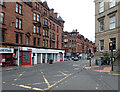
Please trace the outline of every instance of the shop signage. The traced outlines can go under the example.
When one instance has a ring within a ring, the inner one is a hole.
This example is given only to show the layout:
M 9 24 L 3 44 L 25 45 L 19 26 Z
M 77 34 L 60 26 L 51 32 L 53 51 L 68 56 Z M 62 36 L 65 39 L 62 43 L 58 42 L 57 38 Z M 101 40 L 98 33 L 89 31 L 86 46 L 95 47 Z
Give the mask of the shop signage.
M 14 52 L 13 48 L 0 48 L 0 53 L 13 53 Z

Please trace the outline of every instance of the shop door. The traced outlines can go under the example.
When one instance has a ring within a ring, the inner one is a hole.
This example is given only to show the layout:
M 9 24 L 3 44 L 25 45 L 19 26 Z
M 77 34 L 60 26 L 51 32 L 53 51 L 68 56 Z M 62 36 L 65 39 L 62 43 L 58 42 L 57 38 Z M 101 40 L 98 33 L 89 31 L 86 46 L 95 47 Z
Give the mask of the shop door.
M 31 65 L 31 52 L 22 52 L 22 65 Z

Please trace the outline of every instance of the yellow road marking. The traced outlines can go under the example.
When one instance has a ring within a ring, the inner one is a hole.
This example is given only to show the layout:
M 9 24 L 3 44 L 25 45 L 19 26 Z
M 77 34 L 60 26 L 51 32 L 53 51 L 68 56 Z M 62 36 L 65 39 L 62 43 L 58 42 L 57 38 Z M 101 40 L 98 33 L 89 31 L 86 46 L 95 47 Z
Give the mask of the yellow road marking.
M 46 84 L 49 86 L 50 86 L 49 82 L 48 81 L 45 77 L 43 72 L 41 72 L 42 75 Z
M 56 76 L 65 76 L 63 75 L 53 75 Z
M 14 78 L 14 81 L 18 80 L 25 72 L 25 71 L 19 75 L 15 80 Z
M 38 83 L 26 84 L 27 85 L 36 85 L 45 84 L 47 82 L 40 82 L 42 83 Z M 55 83 L 57 81 L 51 81 L 53 82 L 49 82 L 51 83 Z
M 61 73 L 66 76 L 68 75 L 60 71 L 59 72 Z
M 47 88 L 43 90 L 48 90 L 59 83 L 67 78 L 72 75 L 72 73 L 68 75 L 62 79 L 58 81 L 52 85 L 51 85 Z
M 3 82 L 4 85 L 6 82 Z
M 31 88 L 34 90 L 44 91 L 44 89 L 36 88 Z
M 114 75 L 120 75 L 120 74 L 111 74 Z
M 42 91 L 48 90 L 54 86 L 56 86 L 56 85 L 64 80 L 73 74 L 74 73 L 68 74 L 64 74 L 66 73 L 60 72 L 64 75 L 67 75 L 65 77 L 55 83 L 51 85 L 50 85 L 48 81 L 43 74 L 43 78 L 44 78 L 46 84 L 48 85 L 48 88 L 41 89 L 39 88 L 33 88 L 29 86 L 22 85 L 18 85 L 12 84 L 13 85 L 25 88 L 30 89 Z M 42 72 L 41 72 L 42 74 L 44 73 Z M 55 82 L 55 81 L 54 80 L 54 82 Z
M 23 87 L 26 88 L 31 89 L 32 87 L 22 85 L 18 85 L 19 87 Z

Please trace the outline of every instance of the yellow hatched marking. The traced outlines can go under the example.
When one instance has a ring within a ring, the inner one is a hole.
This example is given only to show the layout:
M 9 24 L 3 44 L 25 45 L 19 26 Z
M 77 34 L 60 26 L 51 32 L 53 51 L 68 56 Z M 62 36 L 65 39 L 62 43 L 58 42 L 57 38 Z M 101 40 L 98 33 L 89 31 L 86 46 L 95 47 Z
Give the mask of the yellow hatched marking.
M 3 82 L 4 85 L 6 82 Z
M 49 86 L 47 86 L 49 87 L 43 90 L 48 90 L 59 83 L 67 78 L 72 75 L 72 73 L 68 75 L 62 79 L 53 84 Z
M 19 75 L 15 80 L 14 78 L 14 81 L 18 80 L 25 72 L 25 71 Z
M 48 81 L 45 77 L 43 72 L 40 73 L 44 76 L 43 77 L 45 82 L 49 87 L 50 85 Z
M 32 87 L 21 85 L 17 85 L 20 87 L 31 89 Z
M 66 76 L 69 74 L 62 73 L 64 72 L 58 71 L 61 73 Z
M 36 88 L 31 88 L 34 90 L 44 91 L 44 89 Z

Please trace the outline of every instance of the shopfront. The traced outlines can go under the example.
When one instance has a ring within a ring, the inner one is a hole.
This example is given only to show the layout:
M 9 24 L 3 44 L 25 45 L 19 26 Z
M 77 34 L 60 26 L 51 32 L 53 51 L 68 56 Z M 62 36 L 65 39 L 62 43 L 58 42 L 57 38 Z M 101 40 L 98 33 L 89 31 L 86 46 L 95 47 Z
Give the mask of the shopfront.
M 4 66 L 2 67 L 7 66 L 12 66 L 13 64 L 13 57 L 14 49 L 12 48 L 4 48 L 0 47 L 0 66 Z
M 31 57 L 32 49 L 21 47 L 19 49 L 19 65 L 22 66 L 27 65 L 31 65 Z

